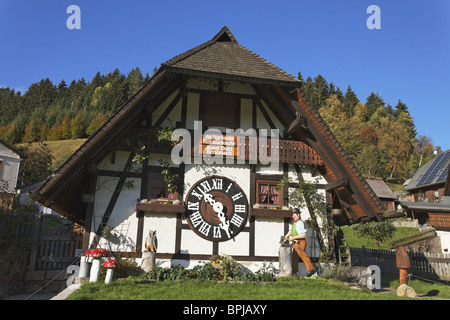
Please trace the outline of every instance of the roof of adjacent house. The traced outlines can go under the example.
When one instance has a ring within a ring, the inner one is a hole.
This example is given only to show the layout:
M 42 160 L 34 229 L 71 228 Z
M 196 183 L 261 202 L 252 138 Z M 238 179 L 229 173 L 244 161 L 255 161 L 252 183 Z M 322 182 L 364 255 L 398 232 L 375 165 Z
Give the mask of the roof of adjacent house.
M 366 180 L 371 187 L 372 189 L 379 198 L 383 198 L 392 199 L 394 200 L 398 198 L 397 197 L 386 184 L 383 180 L 378 180 L 366 179 Z
M 410 191 L 421 188 L 431 186 L 437 184 L 445 184 L 450 170 L 450 150 L 441 153 L 421 167 L 419 168 L 411 179 L 409 183 L 405 188 L 406 191 Z
M 3 147 L 3 151 L 7 152 L 4 155 L 12 158 L 21 159 L 23 156 L 16 150 L 12 147 L 8 145 L 8 144 L 1 140 L 0 141 L 0 145 L 4 146 Z M 0 152 L 1 154 L 1 149 Z
M 399 204 L 403 207 L 407 209 L 414 210 L 422 211 L 441 212 L 450 212 L 450 196 L 446 196 L 441 202 L 430 203 L 426 202 L 414 202 L 400 201 Z
M 271 63 L 255 53 L 239 44 L 227 26 L 224 26 L 219 33 L 210 40 L 167 61 L 162 64 L 160 68 L 181 73 L 185 73 L 191 75 L 214 77 L 220 75 L 221 79 L 255 82 L 265 82 L 269 84 L 277 84 L 291 86 L 298 86 L 301 82 L 290 74 Z

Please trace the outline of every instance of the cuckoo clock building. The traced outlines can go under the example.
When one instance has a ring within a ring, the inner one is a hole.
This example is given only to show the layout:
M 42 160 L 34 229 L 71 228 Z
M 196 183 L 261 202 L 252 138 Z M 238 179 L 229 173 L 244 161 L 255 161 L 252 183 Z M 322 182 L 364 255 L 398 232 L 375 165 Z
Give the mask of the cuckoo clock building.
M 180 264 L 189 267 L 214 255 L 228 254 L 244 265 L 253 266 L 266 261 L 277 262 L 280 239 L 288 231 L 292 204 L 288 196 L 298 181 L 313 181 L 327 203 L 334 222 L 340 225 L 383 220 L 387 211 L 302 90 L 300 81 L 240 44 L 228 28 L 224 28 L 210 40 L 164 62 L 139 92 L 127 102 L 58 169 L 38 190 L 39 202 L 59 212 L 69 219 L 85 227 L 83 250 L 108 244 L 116 252 L 133 252 L 141 258 L 148 230 L 156 231 L 158 242 L 156 259 L 175 265 Z M 313 259 L 320 256 L 313 232 L 309 229 L 307 250 Z M 308 207 L 302 209 L 302 220 L 310 218 Z M 107 226 L 113 236 L 106 240 L 103 232 Z

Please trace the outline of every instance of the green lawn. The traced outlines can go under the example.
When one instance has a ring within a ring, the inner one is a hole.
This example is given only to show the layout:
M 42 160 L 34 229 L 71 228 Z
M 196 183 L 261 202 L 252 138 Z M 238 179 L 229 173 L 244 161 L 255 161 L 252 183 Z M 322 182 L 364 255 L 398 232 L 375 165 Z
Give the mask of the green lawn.
M 377 292 L 372 292 L 365 288 L 359 289 L 351 288 L 338 281 L 330 279 L 311 279 L 291 277 L 285 277 L 273 282 L 260 283 L 256 282 L 229 283 L 214 281 L 188 280 L 176 281 L 159 281 L 124 279 L 119 279 L 108 285 L 101 282 L 83 284 L 80 289 L 69 296 L 67 300 L 401 300 L 409 298 L 398 297 L 395 293 L 385 289 Z M 423 299 L 439 298 L 450 299 L 450 287 L 442 284 L 433 284 L 414 280 L 409 283 Z M 382 287 L 398 287 L 398 280 L 394 277 L 382 278 Z
M 344 233 L 349 246 L 356 248 L 361 248 L 363 244 L 367 249 L 377 249 L 376 241 L 371 239 L 355 236 L 354 229 L 350 226 L 343 226 L 341 228 Z M 419 231 L 418 228 L 404 227 L 397 227 L 395 232 L 392 238 L 380 243 L 380 250 L 389 250 L 391 249 L 389 244 L 394 240 L 402 238 Z

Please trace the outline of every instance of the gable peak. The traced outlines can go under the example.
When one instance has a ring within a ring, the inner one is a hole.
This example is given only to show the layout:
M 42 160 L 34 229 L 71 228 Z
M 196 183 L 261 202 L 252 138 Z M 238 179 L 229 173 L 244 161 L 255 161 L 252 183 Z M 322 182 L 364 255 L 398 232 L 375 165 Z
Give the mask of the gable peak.
M 238 43 L 234 36 L 227 26 L 224 26 L 219 32 L 219 33 L 214 36 L 211 40 L 211 42 L 231 42 Z

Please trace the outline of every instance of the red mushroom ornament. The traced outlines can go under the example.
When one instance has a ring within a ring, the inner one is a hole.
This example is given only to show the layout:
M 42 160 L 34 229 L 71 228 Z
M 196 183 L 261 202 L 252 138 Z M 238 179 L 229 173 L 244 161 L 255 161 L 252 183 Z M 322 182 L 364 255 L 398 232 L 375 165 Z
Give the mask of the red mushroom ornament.
M 105 280 L 106 285 L 107 284 L 111 283 L 113 275 L 114 268 L 116 267 L 117 263 L 115 260 L 107 260 L 103 265 L 104 268 L 107 268 L 107 272 Z
M 100 248 L 96 248 L 88 251 L 85 255 L 91 257 L 93 257 L 93 260 L 90 272 L 90 276 L 89 280 L 90 282 L 94 282 L 98 281 L 100 274 L 101 265 L 101 261 L 102 257 L 110 255 L 109 254 L 109 252 L 105 249 Z

